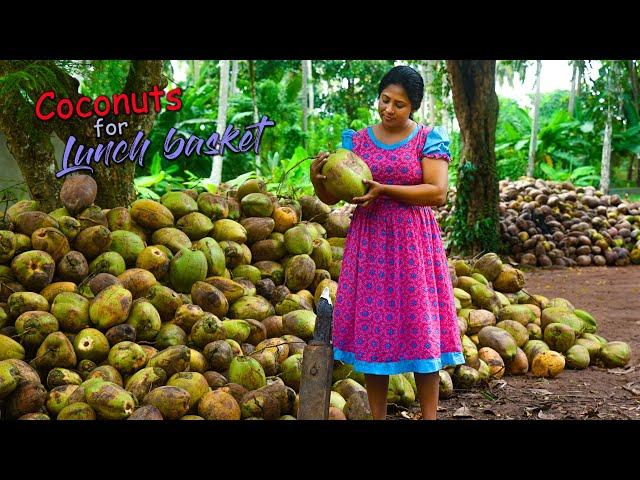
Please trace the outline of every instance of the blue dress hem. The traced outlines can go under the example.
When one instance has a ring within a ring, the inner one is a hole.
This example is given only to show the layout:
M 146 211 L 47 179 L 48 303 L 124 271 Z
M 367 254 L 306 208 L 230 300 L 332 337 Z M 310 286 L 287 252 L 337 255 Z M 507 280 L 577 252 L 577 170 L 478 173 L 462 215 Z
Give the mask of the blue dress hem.
M 334 359 L 347 363 L 353 366 L 356 371 L 362 373 L 389 375 L 397 374 L 406 372 L 423 373 L 432 373 L 440 370 L 446 366 L 453 366 L 466 363 L 462 352 L 445 352 L 441 354 L 440 358 L 407 360 L 392 362 L 368 362 L 356 360 L 354 353 L 338 349 L 334 347 Z

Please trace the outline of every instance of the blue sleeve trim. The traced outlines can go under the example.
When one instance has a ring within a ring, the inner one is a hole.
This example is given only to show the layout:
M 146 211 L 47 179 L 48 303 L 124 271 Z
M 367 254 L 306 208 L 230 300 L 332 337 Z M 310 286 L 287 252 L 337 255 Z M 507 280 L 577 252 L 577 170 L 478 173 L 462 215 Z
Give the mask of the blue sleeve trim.
M 450 140 L 449 136 L 445 128 L 441 126 L 436 126 L 428 133 L 422 153 L 423 157 L 443 158 L 450 161 L 450 152 L 449 148 Z
M 342 148 L 350 150 L 353 150 L 353 135 L 356 133 L 355 130 L 349 129 L 347 129 L 342 132 Z

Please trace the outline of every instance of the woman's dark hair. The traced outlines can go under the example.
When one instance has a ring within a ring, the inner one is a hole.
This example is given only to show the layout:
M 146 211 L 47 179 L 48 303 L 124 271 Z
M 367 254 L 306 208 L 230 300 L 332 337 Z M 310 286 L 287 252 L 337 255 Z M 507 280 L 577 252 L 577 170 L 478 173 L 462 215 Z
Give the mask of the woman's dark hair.
M 420 74 L 414 69 L 408 66 L 396 66 L 387 72 L 383 77 L 380 82 L 378 90 L 378 98 L 386 87 L 392 84 L 396 84 L 403 87 L 410 101 L 411 105 L 413 111 L 417 111 L 420 107 L 424 96 L 424 83 Z M 413 118 L 411 113 L 410 118 Z

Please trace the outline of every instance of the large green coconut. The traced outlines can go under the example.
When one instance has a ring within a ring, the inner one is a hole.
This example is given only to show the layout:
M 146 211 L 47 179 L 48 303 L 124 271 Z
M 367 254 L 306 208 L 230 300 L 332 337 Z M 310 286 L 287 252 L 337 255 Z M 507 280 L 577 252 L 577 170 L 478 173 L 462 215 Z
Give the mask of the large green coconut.
M 550 323 L 544 330 L 543 339 L 551 349 L 561 353 L 566 352 L 575 342 L 575 334 L 571 327 L 562 323 Z
M 486 280 L 493 282 L 498 276 L 502 270 L 502 262 L 498 256 L 494 253 L 487 253 L 479 258 L 474 265 L 473 270 L 482 274 Z
M 178 219 L 190 213 L 198 211 L 198 206 L 195 200 L 185 193 L 178 191 L 172 191 L 174 192 L 169 192 L 163 195 L 160 200 L 163 205 L 168 208 L 176 219 Z
M 229 309 L 228 316 L 235 319 L 245 319 L 249 318 L 261 321 L 267 317 L 275 314 L 275 309 L 271 303 L 263 297 L 257 295 L 255 296 L 244 296 L 232 303 Z
M 16 367 L 5 361 L 0 361 L 0 400 L 8 396 L 17 388 L 19 381 L 19 373 Z
M 584 346 L 579 344 L 575 344 L 567 350 L 565 354 L 566 362 L 566 367 L 574 369 L 584 369 L 588 367 L 590 362 L 590 355 L 588 349 Z
M 128 392 L 121 387 L 113 383 L 100 380 L 83 384 L 87 403 L 95 410 L 99 417 L 109 420 L 119 420 L 127 418 L 135 410 L 135 400 L 130 392 Z
M 190 409 L 196 407 L 201 397 L 210 390 L 209 386 L 204 376 L 197 372 L 179 372 L 175 374 L 168 380 L 167 385 L 181 388 L 189 392 L 190 396 L 189 405 Z
M 141 346 L 136 343 L 128 341 L 124 341 L 118 343 L 111 348 L 108 357 L 109 364 L 118 370 L 122 375 L 129 375 L 134 373 L 143 367 L 147 362 L 147 356 Z
M 165 384 L 167 379 L 167 376 L 164 370 L 158 367 L 146 367 L 136 372 L 127 380 L 125 389 L 130 392 L 135 396 L 139 403 L 141 403 L 146 395 L 152 390 Z
M 308 255 L 313 252 L 313 240 L 307 227 L 303 225 L 298 225 L 284 232 L 284 242 L 286 250 L 293 255 L 307 254 Z
M 600 350 L 599 358 L 607 368 L 623 367 L 630 361 L 631 353 L 630 348 L 628 344 L 620 341 L 610 341 Z
M 143 402 L 144 405 L 152 405 L 157 408 L 161 412 L 164 419 L 171 420 L 177 420 L 186 414 L 190 407 L 190 393 L 186 390 L 180 387 L 167 385 L 158 387 L 154 389 L 145 396 Z
M 475 369 L 465 365 L 458 365 L 455 370 L 452 379 L 455 386 L 459 388 L 465 389 L 469 389 L 476 385 L 479 382 L 480 378 L 479 372 Z
M 266 385 L 266 377 L 263 369 L 259 362 L 253 358 L 248 356 L 237 356 L 233 358 L 229 367 L 229 371 L 228 378 L 230 383 L 236 383 L 250 390 L 255 390 Z
M 133 326 L 136 330 L 136 339 L 146 341 L 154 341 L 162 325 L 161 317 L 157 310 L 152 303 L 145 299 L 140 298 L 134 301 L 126 323 Z
M 125 322 L 129 314 L 132 305 L 133 297 L 131 292 L 120 285 L 111 285 L 100 292 L 95 298 L 91 304 L 89 309 L 89 313 L 91 321 L 98 329 L 105 330 L 111 327 Z
M 524 305 L 509 305 L 502 308 L 499 312 L 497 316 L 500 321 L 508 320 L 512 320 L 517 322 L 526 327 L 530 323 L 535 321 L 536 317 L 535 313 L 528 307 Z
M 204 253 L 207 261 L 208 270 L 207 275 L 210 276 L 215 276 L 222 275 L 225 270 L 225 256 L 224 252 L 217 242 L 212 237 L 205 237 L 193 243 L 193 249 L 198 250 Z
M 87 359 L 96 362 L 101 362 L 106 359 L 110 350 L 109 343 L 105 335 L 97 329 L 91 328 L 87 328 L 80 331 L 75 337 L 73 343 L 74 350 L 79 360 L 83 360 Z
M 541 327 L 544 331 L 548 325 L 552 323 L 562 323 L 570 326 L 577 336 L 584 333 L 586 325 L 576 314 L 563 305 L 558 307 L 548 307 L 541 311 Z
M 506 331 L 512 336 L 515 341 L 517 346 L 521 347 L 525 345 L 529 339 L 529 334 L 527 328 L 520 323 L 516 321 L 512 320 L 504 320 L 497 323 L 495 327 L 501 328 Z
M 295 310 L 283 315 L 283 328 L 285 334 L 291 334 L 299 337 L 305 340 L 310 340 L 313 336 L 316 320 L 316 315 L 313 311 L 301 309 L 303 310 Z
M 51 312 L 57 319 L 62 330 L 66 332 L 78 332 L 89 326 L 90 320 L 89 312 L 90 304 L 89 300 L 79 294 L 71 292 L 62 292 L 56 296 L 51 307 Z
M 177 372 L 186 371 L 190 368 L 190 360 L 191 352 L 190 348 L 184 345 L 175 345 L 161 351 L 151 358 L 147 363 L 147 367 L 158 367 L 163 369 L 169 377 Z
M 268 195 L 261 193 L 255 192 L 245 195 L 240 202 L 243 213 L 247 217 L 270 217 L 274 210 L 273 204 Z
M 462 342 L 463 352 L 464 356 L 466 365 L 477 369 L 479 366 L 478 351 L 477 347 L 470 339 L 470 338 L 465 335 L 461 338 Z
M 454 394 L 453 383 L 451 377 L 448 372 L 444 370 L 439 370 L 439 396 L 445 399 L 449 398 Z
M 321 173 L 327 177 L 323 183 L 327 191 L 334 197 L 347 202 L 351 203 L 354 197 L 364 196 L 369 188 L 363 183 L 363 179 L 372 180 L 373 178 L 370 170 L 367 164 L 358 156 L 351 151 L 343 148 L 339 148 L 327 158 Z
M 505 293 L 513 293 L 521 290 L 525 283 L 524 275 L 520 270 L 516 269 L 509 265 L 503 265 L 499 274 L 493 281 L 493 285 L 496 290 Z
M 180 293 L 189 293 L 194 283 L 204 280 L 207 276 L 208 268 L 207 260 L 205 254 L 199 250 L 193 250 L 186 248 L 182 248 L 172 259 L 170 264 L 169 275 L 171 283 L 175 290 Z
M 119 230 L 112 233 L 112 241 L 109 247 L 109 251 L 114 251 L 120 254 L 125 261 L 126 265 L 131 267 L 135 265 L 138 256 L 144 249 L 146 245 L 142 239 L 136 234 L 132 232 L 124 230 Z
M 59 329 L 59 324 L 56 318 L 51 314 L 47 312 L 37 311 L 24 312 L 19 316 L 15 323 L 16 332 L 20 336 L 21 344 L 29 349 L 37 349 L 40 345 L 49 334 L 55 332 Z
M 284 361 L 281 365 L 282 376 L 281 377 L 285 384 L 298 392 L 300 387 L 300 382 L 302 371 L 302 354 L 293 354 Z
M 474 304 L 495 314 L 494 315 L 498 314 L 502 306 L 500 301 L 494 291 L 489 287 L 478 282 L 478 284 L 472 285 L 469 289 L 469 293 L 470 293 Z
M 599 341 L 587 338 L 581 338 L 577 339 L 575 343 L 577 345 L 581 345 L 588 349 L 590 357 L 592 363 L 598 356 L 602 348 L 602 346 Z
M 285 270 L 285 283 L 290 290 L 294 292 L 307 288 L 312 282 L 315 276 L 316 265 L 309 255 L 303 254 L 293 256 L 287 264 Z
M 584 333 L 589 333 L 594 334 L 597 330 L 597 322 L 595 318 L 588 312 L 584 310 L 579 309 L 575 309 L 572 313 L 582 320 L 584 324 Z
M 22 253 L 14 257 L 11 263 L 11 268 L 16 278 L 22 285 L 26 289 L 32 291 L 40 291 L 52 281 L 56 266 L 53 258 L 47 252 L 39 250 L 32 250 Z

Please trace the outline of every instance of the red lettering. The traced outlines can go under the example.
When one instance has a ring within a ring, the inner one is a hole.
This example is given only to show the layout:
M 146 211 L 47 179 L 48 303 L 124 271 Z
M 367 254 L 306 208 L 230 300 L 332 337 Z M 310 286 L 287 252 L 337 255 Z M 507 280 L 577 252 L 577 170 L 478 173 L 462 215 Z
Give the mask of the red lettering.
M 135 114 L 140 115 L 150 113 L 149 97 L 152 98 L 154 111 L 158 113 L 163 109 L 161 98 L 165 96 L 167 100 L 166 107 L 167 112 L 181 110 L 182 104 L 180 97 L 182 93 L 182 88 L 175 88 L 166 93 L 159 86 L 155 85 L 148 91 L 137 93 L 118 93 L 109 97 L 104 95 L 99 96 L 94 100 L 86 96 L 81 96 L 76 99 L 68 98 L 57 99 L 53 90 L 43 92 L 37 100 L 35 107 L 35 113 L 37 118 L 44 121 L 57 117 L 65 121 L 75 116 L 85 119 L 92 117 L 94 114 L 100 117 Z M 47 113 L 44 107 L 46 100 L 53 100 L 55 104 L 54 108 Z
M 97 115 L 101 117 L 104 117 L 109 114 L 110 109 L 111 105 L 109 99 L 105 96 L 100 96 L 95 99 L 94 104 L 94 110 Z M 104 103 L 106 105 L 106 109 L 104 110 L 100 110 L 99 107 L 100 103 Z
M 159 90 L 157 85 L 153 85 L 153 91 L 148 94 L 152 97 L 153 97 L 154 101 L 154 106 L 156 113 L 160 113 L 161 107 L 160 98 L 165 95 L 164 91 L 163 90 Z
M 113 107 L 115 115 L 119 115 L 120 111 L 119 110 L 119 104 L 124 100 L 124 112 L 128 115 L 130 115 L 131 111 L 130 112 L 129 98 L 127 94 L 115 94 L 113 97 Z
M 148 112 L 148 100 L 146 92 L 142 94 L 142 97 L 143 107 L 138 109 L 136 99 L 136 95 L 135 93 L 131 93 L 132 106 L 134 113 L 139 114 L 147 114 Z
M 56 111 L 58 115 L 62 120 L 66 120 L 70 118 L 73 114 L 73 105 L 71 101 L 67 98 L 63 98 L 57 103 Z M 63 107 L 66 106 L 67 113 L 63 113 Z
M 91 99 L 89 97 L 83 96 L 78 99 L 78 100 L 76 104 L 76 111 L 78 116 L 82 118 L 88 118 L 92 116 L 92 112 L 89 110 L 87 110 L 83 112 L 80 107 L 82 104 L 86 103 L 90 103 Z
M 56 115 L 52 112 L 46 115 L 42 113 L 41 108 L 42 104 L 47 97 L 52 99 L 56 97 L 52 89 L 51 91 L 47 91 L 42 94 L 39 98 L 36 103 L 36 116 L 41 120 L 46 121 L 52 118 L 52 117 Z
M 165 108 L 169 111 L 176 111 L 181 109 L 182 103 L 180 98 L 181 92 L 181 88 L 176 88 L 169 91 L 166 96 L 168 101 L 174 104 L 168 104 Z

